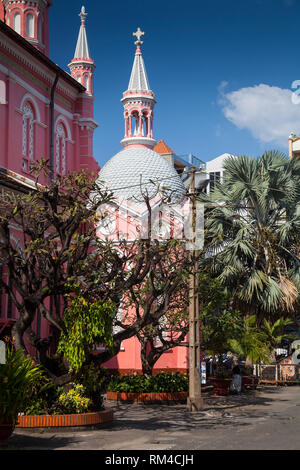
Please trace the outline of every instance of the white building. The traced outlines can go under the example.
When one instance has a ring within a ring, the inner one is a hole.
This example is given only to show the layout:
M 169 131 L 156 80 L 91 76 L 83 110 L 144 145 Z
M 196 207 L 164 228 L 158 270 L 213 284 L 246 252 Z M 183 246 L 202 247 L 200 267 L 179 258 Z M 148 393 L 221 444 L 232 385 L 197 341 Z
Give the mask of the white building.
M 206 162 L 206 166 L 205 171 L 206 171 L 207 179 L 209 180 L 206 189 L 208 194 L 213 190 L 215 183 L 219 181 L 222 182 L 224 181 L 225 177 L 224 163 L 225 161 L 228 157 L 232 157 L 233 155 L 226 153 L 223 154 L 210 161 Z

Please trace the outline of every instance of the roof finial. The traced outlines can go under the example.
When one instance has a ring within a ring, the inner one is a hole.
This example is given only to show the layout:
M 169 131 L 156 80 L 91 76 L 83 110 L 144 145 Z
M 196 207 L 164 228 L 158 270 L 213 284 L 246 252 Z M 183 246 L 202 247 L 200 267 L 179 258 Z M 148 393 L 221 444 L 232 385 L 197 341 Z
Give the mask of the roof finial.
M 140 30 L 140 28 L 139 26 L 137 30 L 134 34 L 133 32 L 133 36 L 136 36 L 137 40 L 135 43 L 136 46 L 139 46 L 143 44 L 143 41 L 142 43 L 141 38 L 145 33 Z
M 85 10 L 85 8 L 83 5 L 81 11 L 79 15 L 81 17 L 81 21 L 84 26 L 86 19 L 86 18 L 88 15 Z

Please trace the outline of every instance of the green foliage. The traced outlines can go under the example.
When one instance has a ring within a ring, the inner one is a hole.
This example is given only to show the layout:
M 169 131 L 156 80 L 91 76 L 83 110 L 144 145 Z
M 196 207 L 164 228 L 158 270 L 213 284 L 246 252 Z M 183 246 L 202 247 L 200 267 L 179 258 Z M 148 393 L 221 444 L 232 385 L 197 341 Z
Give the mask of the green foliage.
M 273 323 L 265 319 L 264 320 L 262 325 L 260 329 L 260 333 L 262 337 L 262 341 L 263 341 L 269 345 L 271 352 L 275 348 L 279 347 L 283 340 L 287 340 L 291 341 L 296 340 L 297 336 L 293 334 L 288 334 L 284 332 L 285 328 L 293 324 L 292 320 L 288 318 L 281 317 Z
M 293 323 L 290 319 L 281 317 L 273 323 L 264 319 L 263 323 L 259 328 L 257 325 L 257 320 L 255 315 L 252 315 L 244 320 L 244 331 L 240 338 L 228 341 L 232 352 L 248 359 L 253 363 L 258 363 L 262 361 L 266 364 L 270 363 L 272 358 L 274 360 L 274 349 L 279 346 L 284 339 L 292 340 L 295 339 L 294 335 L 284 333 L 285 328 Z
M 71 285 L 80 285 L 81 294 L 93 301 L 104 298 L 104 290 L 109 288 L 105 268 L 98 276 L 99 286 L 93 290 L 94 278 L 91 274 L 91 269 L 102 262 L 106 266 L 107 252 L 111 252 L 108 242 L 97 239 L 96 228 L 99 220 L 98 211 L 102 204 L 110 203 L 112 195 L 107 193 L 106 189 L 88 172 L 83 171 L 79 173 L 70 173 L 62 178 L 58 178 L 49 185 L 36 184 L 34 190 L 23 193 L 10 192 L 0 195 L 0 265 L 4 266 L 8 274 L 0 279 L 0 289 L 6 291 L 19 313 L 14 329 L 15 345 L 16 349 L 25 349 L 23 338 L 27 330 L 31 328 L 32 344 L 36 345 L 41 361 L 46 357 L 43 350 L 45 343 L 34 335 L 34 323 L 38 311 L 53 326 L 62 331 L 65 327 L 61 302 L 62 298 L 67 295 L 75 295 Z M 33 165 L 37 183 L 41 174 L 51 176 L 49 170 L 47 161 L 43 160 Z M 13 234 L 16 226 L 24 234 L 21 245 L 15 242 Z M 51 310 L 49 299 L 53 300 Z
M 57 390 L 52 383 L 49 378 L 44 375 L 36 380 L 31 389 L 21 411 L 26 415 L 36 415 L 51 414 L 51 407 L 57 398 Z
M 75 297 L 70 302 L 70 306 L 64 311 L 64 319 L 66 328 L 60 338 L 58 352 L 63 353 L 68 362 L 71 371 L 78 372 L 84 363 L 89 353 L 93 349 L 95 345 L 102 345 L 112 349 L 113 344 L 112 331 L 112 323 L 115 312 L 115 307 L 113 303 L 109 302 L 98 302 L 92 303 L 88 302 L 82 297 Z
M 188 390 L 188 377 L 178 373 L 160 373 L 152 376 L 142 375 L 118 376 L 113 377 L 108 386 L 108 391 L 130 393 L 128 392 L 141 393 L 165 393 L 170 392 L 170 393 L 186 391 Z
M 199 280 L 200 316 L 202 328 L 202 347 L 208 354 L 219 355 L 226 353 L 230 348 L 228 342 L 234 338 L 238 339 L 244 333 L 244 322 L 241 312 L 231 309 L 231 299 L 229 294 L 227 293 L 219 280 L 211 277 L 208 273 L 203 272 L 199 276 Z
M 111 378 L 111 375 L 107 369 L 101 368 L 93 363 L 92 363 L 82 369 L 80 376 L 80 383 L 84 386 L 85 390 L 85 395 L 91 399 L 91 403 L 90 408 L 91 411 L 99 411 L 103 406 L 103 400 L 102 393 L 104 393 Z
M 299 257 L 300 229 L 300 214 L 298 209 L 300 198 L 300 162 L 278 152 L 270 151 L 257 158 L 242 156 L 238 158 L 230 157 L 223 163 L 226 174 L 226 181 L 217 185 L 210 196 L 201 195 L 201 199 L 207 203 L 206 242 L 212 255 L 208 260 L 214 273 L 227 288 L 234 292 L 235 298 L 241 305 L 246 305 L 251 312 L 267 316 L 293 311 L 299 297 L 300 281 L 300 261 Z
M 253 363 L 260 363 L 261 361 L 265 363 L 270 363 L 270 357 L 273 347 L 271 343 L 268 338 L 261 329 L 257 327 L 256 321 L 256 317 L 257 316 L 253 315 L 249 317 L 244 319 L 244 331 L 240 338 L 230 340 L 229 343 L 232 352 L 251 361 Z
M 88 378 L 87 374 L 82 376 L 82 383 L 73 383 L 66 387 L 55 387 L 51 384 L 45 388 L 38 386 L 34 392 L 30 396 L 26 402 L 26 406 L 21 411 L 26 415 L 42 415 L 46 414 L 50 415 L 65 414 L 73 414 L 97 411 L 101 410 L 103 407 L 103 398 L 101 394 L 101 381 L 97 382 L 97 376 Z M 90 369 L 91 375 L 92 373 L 92 369 Z
M 11 347 L 7 347 L 7 359 L 6 364 L 0 366 L 0 424 L 6 424 L 15 423 L 20 412 L 22 412 L 25 405 L 36 382 L 42 378 L 43 373 L 40 367 L 36 365 L 31 358 L 24 356 L 23 350 L 15 351 Z

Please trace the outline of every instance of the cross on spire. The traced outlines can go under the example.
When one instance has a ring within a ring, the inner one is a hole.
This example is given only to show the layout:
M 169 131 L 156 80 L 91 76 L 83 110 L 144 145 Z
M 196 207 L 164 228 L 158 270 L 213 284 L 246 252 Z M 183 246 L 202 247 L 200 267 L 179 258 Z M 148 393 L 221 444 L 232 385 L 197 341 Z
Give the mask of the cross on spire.
M 85 10 L 85 8 L 83 5 L 81 11 L 79 15 L 81 18 L 82 25 L 83 24 L 85 24 L 86 18 L 88 15 Z
M 137 40 L 135 43 L 135 45 L 139 46 L 143 44 L 143 41 L 142 43 L 141 38 L 145 33 L 140 30 L 140 28 L 139 26 L 137 30 L 134 34 L 133 32 L 133 36 L 136 36 Z

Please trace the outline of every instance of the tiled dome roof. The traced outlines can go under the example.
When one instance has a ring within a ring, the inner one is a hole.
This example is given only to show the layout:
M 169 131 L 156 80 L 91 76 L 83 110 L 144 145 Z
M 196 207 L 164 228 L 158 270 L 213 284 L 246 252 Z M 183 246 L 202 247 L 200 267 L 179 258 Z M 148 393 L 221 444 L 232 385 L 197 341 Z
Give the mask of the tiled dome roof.
M 141 192 L 147 190 L 148 194 L 152 199 L 157 193 L 157 185 L 150 182 L 159 183 L 160 187 L 168 188 L 163 191 L 171 197 L 172 202 L 178 202 L 182 197 L 185 190 L 184 186 L 179 176 L 173 166 L 163 157 L 152 150 L 145 147 L 131 147 L 123 150 L 110 159 L 103 167 L 100 172 L 98 178 L 100 182 L 104 182 L 105 186 L 114 193 L 115 196 L 124 199 L 134 198 L 142 202 L 143 198 Z

